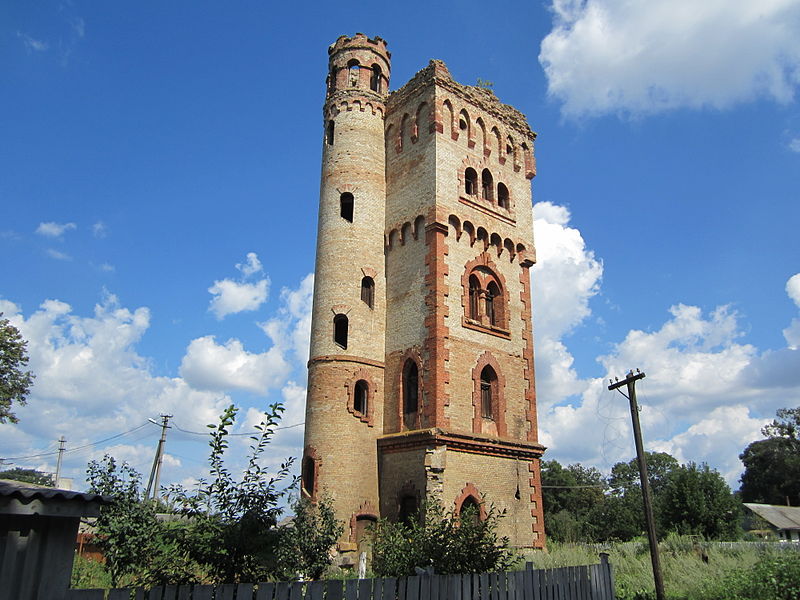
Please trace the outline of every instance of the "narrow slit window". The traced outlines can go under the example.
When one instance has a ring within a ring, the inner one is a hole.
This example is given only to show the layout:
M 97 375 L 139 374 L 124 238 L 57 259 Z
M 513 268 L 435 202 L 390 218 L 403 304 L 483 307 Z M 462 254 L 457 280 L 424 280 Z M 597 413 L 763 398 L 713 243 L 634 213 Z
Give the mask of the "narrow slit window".
M 481 414 L 483 418 L 494 419 L 493 410 L 493 398 L 496 392 L 497 378 L 493 369 L 488 365 L 482 370 L 480 379 L 481 399 Z
M 480 318 L 479 311 L 480 284 L 477 278 L 473 274 L 469 279 L 469 317 L 474 320 L 478 320 Z
M 348 62 L 348 69 L 349 87 L 355 87 L 358 85 L 360 69 L 360 63 L 354 59 Z
M 334 134 L 335 124 L 333 120 L 329 120 L 327 123 L 326 132 L 326 142 L 329 146 L 334 144 Z
M 340 216 L 347 221 L 352 223 L 354 214 L 354 197 L 352 193 L 346 192 L 341 194 L 340 199 Z
M 366 304 L 372 309 L 374 306 L 374 297 L 375 283 L 373 278 L 368 276 L 362 277 L 361 288 L 361 300 Z
M 496 326 L 500 324 L 500 307 L 501 301 L 500 297 L 501 293 L 499 288 L 495 282 L 490 282 L 487 287 L 486 302 L 486 314 L 491 325 Z
M 477 179 L 478 181 L 477 172 L 471 167 L 466 169 L 465 174 L 465 193 L 468 195 L 477 195 Z
M 337 314 L 334 318 L 334 342 L 343 349 L 347 349 L 348 337 L 348 331 L 349 325 L 347 316 L 343 314 Z
M 308 497 L 312 498 L 314 497 L 315 477 L 315 462 L 313 458 L 308 455 L 303 461 L 301 477 L 301 485 L 303 493 Z
M 403 380 L 404 414 L 416 413 L 418 409 L 418 370 L 417 363 L 410 359 L 408 359 L 404 367 Z
M 360 380 L 356 382 L 354 392 L 354 402 L 353 407 L 356 412 L 366 416 L 368 408 L 368 383 L 364 380 Z

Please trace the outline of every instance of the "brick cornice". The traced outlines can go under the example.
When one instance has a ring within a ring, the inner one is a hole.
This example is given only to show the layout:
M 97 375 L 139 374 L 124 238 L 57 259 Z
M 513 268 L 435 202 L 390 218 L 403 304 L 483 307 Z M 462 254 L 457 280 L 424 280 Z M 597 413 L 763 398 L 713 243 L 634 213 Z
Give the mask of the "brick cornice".
M 445 446 L 451 450 L 468 453 L 532 460 L 541 457 L 546 449 L 541 444 L 518 440 L 504 439 L 483 435 L 448 431 L 438 428 L 420 430 L 410 431 L 385 435 L 377 439 L 377 443 L 379 451 L 388 453 L 437 446 Z
M 307 367 L 309 368 L 317 363 L 338 362 L 348 362 L 376 367 L 383 369 L 385 365 L 384 362 L 372 360 L 367 358 L 345 355 L 322 355 L 308 360 Z

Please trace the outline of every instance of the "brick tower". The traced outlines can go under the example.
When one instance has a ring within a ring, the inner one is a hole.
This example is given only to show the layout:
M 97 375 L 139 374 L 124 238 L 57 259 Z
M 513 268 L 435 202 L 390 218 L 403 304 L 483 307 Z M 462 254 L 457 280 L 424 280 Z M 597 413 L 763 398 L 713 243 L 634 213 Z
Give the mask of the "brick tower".
M 329 73 L 324 115 L 325 123 L 305 437 L 301 489 L 314 500 L 327 492 L 346 527 L 338 550 L 357 551 L 367 527 L 379 517 L 409 519 L 426 498 L 458 512 L 467 503 L 506 511 L 499 530 L 518 547 L 541 547 L 544 543 L 538 462 L 544 450 L 537 438 L 529 267 L 534 263 L 530 180 L 535 174 L 534 135 L 522 114 L 499 101 L 490 90 L 455 83 L 443 62 L 433 61 L 400 89 L 389 94 L 390 55 L 382 38 L 340 37 L 329 49 Z

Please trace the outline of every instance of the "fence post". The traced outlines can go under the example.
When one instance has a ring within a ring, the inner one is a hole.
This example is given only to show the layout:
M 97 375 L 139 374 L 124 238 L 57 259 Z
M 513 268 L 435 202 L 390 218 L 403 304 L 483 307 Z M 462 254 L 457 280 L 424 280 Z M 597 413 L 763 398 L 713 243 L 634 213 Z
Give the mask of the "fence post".
M 609 559 L 609 554 L 605 552 L 600 553 L 601 568 L 604 573 L 604 580 L 607 581 L 608 589 L 609 598 L 615 598 L 615 588 L 612 568 Z

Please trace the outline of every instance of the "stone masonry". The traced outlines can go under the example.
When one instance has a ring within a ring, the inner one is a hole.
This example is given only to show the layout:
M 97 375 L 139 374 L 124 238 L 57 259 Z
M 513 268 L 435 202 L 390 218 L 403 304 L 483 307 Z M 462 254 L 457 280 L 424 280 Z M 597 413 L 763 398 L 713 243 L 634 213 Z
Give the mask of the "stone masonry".
M 380 517 L 399 519 L 419 518 L 418 510 L 426 499 L 458 512 L 465 502 L 506 512 L 499 529 L 517 547 L 544 547 L 539 462 L 545 448 L 538 444 L 529 269 L 534 262 L 530 180 L 535 176 L 534 135 L 522 113 L 500 102 L 490 90 L 455 83 L 443 62 L 433 61 L 400 89 L 389 93 L 390 57 L 384 39 L 340 36 L 329 51 L 312 330 L 301 492 L 315 500 L 327 493 L 346 528 L 338 548 L 344 555 L 360 550 L 369 525 Z

